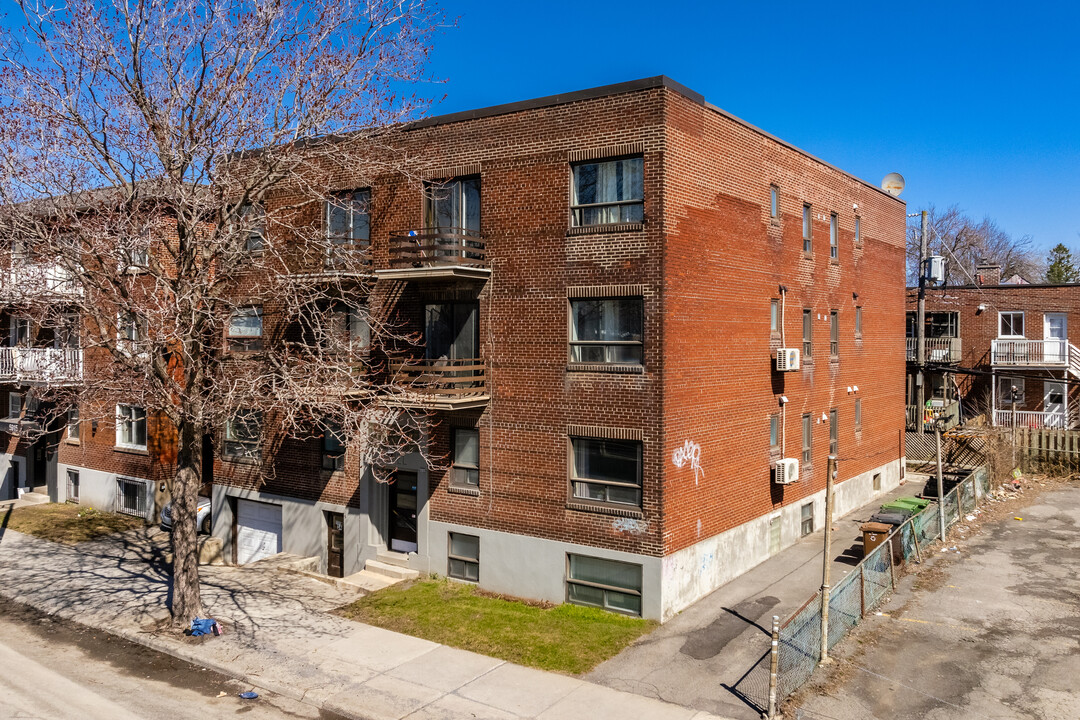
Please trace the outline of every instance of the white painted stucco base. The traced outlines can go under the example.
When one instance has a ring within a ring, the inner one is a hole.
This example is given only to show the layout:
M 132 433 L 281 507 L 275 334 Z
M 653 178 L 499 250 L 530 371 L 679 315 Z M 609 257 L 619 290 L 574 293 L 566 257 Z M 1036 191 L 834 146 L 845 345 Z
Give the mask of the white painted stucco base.
M 663 558 L 661 589 L 662 597 L 660 619 L 666 620 L 714 590 L 766 560 L 770 557 L 769 523 L 777 512 L 772 512 L 712 537 Z M 834 514 L 838 519 L 900 485 L 903 459 L 898 459 L 855 477 L 843 481 L 834 488 Z M 781 549 L 790 546 L 801 537 L 801 507 L 809 502 L 814 502 L 814 526 L 816 530 L 824 525 L 825 505 L 825 489 L 781 509 Z M 874 491 L 874 474 L 881 474 L 880 490 Z

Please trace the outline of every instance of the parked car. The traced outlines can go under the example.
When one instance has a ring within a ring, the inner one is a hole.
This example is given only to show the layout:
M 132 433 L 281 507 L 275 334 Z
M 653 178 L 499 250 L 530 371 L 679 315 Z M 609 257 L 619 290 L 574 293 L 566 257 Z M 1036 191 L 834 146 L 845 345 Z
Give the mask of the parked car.
M 208 535 L 211 531 L 211 501 L 208 497 L 198 497 L 196 523 L 198 531 Z M 172 530 L 172 503 L 171 501 L 162 508 L 160 515 L 160 526 L 162 530 L 169 532 Z

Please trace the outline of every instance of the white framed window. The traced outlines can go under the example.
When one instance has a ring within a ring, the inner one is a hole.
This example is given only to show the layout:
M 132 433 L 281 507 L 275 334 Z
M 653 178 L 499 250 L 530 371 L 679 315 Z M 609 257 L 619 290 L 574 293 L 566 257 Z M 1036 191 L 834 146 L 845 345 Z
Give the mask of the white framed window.
M 831 213 L 830 218 L 830 259 L 838 259 L 839 239 L 838 216 L 836 213 Z
M 575 604 L 591 606 L 630 615 L 640 616 L 642 603 L 642 566 L 633 564 L 583 555 L 567 554 L 567 600 Z
M 856 432 L 861 432 L 862 428 L 862 408 L 861 399 L 856 399 L 854 403 L 854 428 Z
M 261 307 L 252 306 L 238 309 L 231 314 L 228 325 L 227 336 L 229 351 L 236 352 L 261 351 L 263 347 L 263 312 Z
M 779 188 L 775 185 L 770 185 L 770 218 L 775 220 L 779 219 Z
M 226 422 L 223 455 L 226 459 L 237 460 L 260 460 L 261 454 L 262 412 L 256 410 L 246 409 L 239 410 Z
M 638 441 L 597 438 L 570 437 L 571 462 L 570 468 L 572 495 L 574 499 L 622 505 L 641 506 L 642 466 L 642 443 Z
M 143 407 L 131 405 L 119 404 L 116 407 L 116 446 L 129 449 L 146 450 L 147 446 L 147 432 L 146 411 Z
M 861 228 L 861 217 L 857 214 L 854 219 L 854 240 L 856 245 L 862 245 Z
M 814 502 L 809 502 L 802 505 L 800 511 L 800 532 L 801 536 L 805 536 L 814 532 Z
M 124 311 L 118 314 L 117 325 L 117 343 L 119 351 L 129 354 L 135 352 L 147 340 L 149 328 L 148 319 L 130 311 Z
M 775 449 L 779 448 L 780 442 L 780 416 L 777 414 L 773 414 L 769 416 L 770 449 Z
M 780 335 L 779 303 L 779 299 L 770 299 L 770 335 Z
M 998 404 L 1000 408 L 1008 409 L 1014 400 L 1019 405 L 1023 405 L 1025 401 L 1025 379 L 1021 377 L 998 377 Z M 1015 398 L 1013 391 L 1015 386 Z
M 479 488 L 479 439 L 478 430 L 474 428 L 454 428 L 452 432 L 453 440 L 453 454 L 451 483 L 458 486 Z
M 574 227 L 626 223 L 643 223 L 643 157 L 632 157 L 612 160 L 583 162 L 572 165 L 572 196 L 571 207 L 572 223 Z
M 633 364 L 640 365 L 643 361 L 643 299 L 639 296 L 609 298 L 583 298 L 570 300 L 570 362 L 606 364 Z
M 1024 312 L 1020 311 L 1007 311 L 1005 312 L 999 312 L 999 337 L 1004 338 L 1024 338 Z
M 812 419 L 810 414 L 804 414 L 802 417 L 802 469 L 810 468 L 812 453 Z
M 474 582 L 479 582 L 479 553 L 480 539 L 476 536 L 450 532 L 448 536 L 448 577 Z
M 10 323 L 10 343 L 12 347 L 29 347 L 31 343 L 31 326 L 29 318 L 12 317 Z
M 17 420 L 22 416 L 24 398 L 22 393 L 12 392 L 8 392 L 8 410 L 7 419 Z
M 67 417 L 67 436 L 68 440 L 77 441 L 80 439 L 80 431 L 79 412 L 77 407 L 73 407 L 68 410 Z
M 812 209 L 810 204 L 803 204 L 803 211 L 802 219 L 803 229 L 803 252 L 808 254 L 812 252 Z
M 149 491 L 145 480 L 117 476 L 117 486 L 115 508 L 115 512 L 144 518 L 147 514 Z
M 336 193 L 332 200 L 326 203 L 325 212 L 325 224 L 328 242 L 326 265 L 332 267 L 346 264 L 358 254 L 364 251 L 370 246 L 370 191 L 365 189 Z

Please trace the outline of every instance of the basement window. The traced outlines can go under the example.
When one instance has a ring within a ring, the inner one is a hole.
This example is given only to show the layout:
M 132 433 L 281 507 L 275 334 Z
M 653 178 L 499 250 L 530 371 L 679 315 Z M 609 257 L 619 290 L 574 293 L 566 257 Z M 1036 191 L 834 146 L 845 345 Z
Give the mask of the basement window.
M 567 600 L 571 603 L 596 607 L 629 615 L 641 616 L 642 566 L 611 560 L 581 555 L 569 554 L 567 558 Z

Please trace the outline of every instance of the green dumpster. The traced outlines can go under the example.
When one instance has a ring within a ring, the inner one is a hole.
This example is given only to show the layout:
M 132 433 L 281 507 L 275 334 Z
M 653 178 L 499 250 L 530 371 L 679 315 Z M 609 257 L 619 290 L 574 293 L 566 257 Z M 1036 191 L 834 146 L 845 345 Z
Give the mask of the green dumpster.
M 897 510 L 906 510 L 913 514 L 917 513 L 924 509 L 928 503 L 922 500 L 915 498 L 899 498 L 888 503 L 883 504 L 880 508 L 884 511 Z

